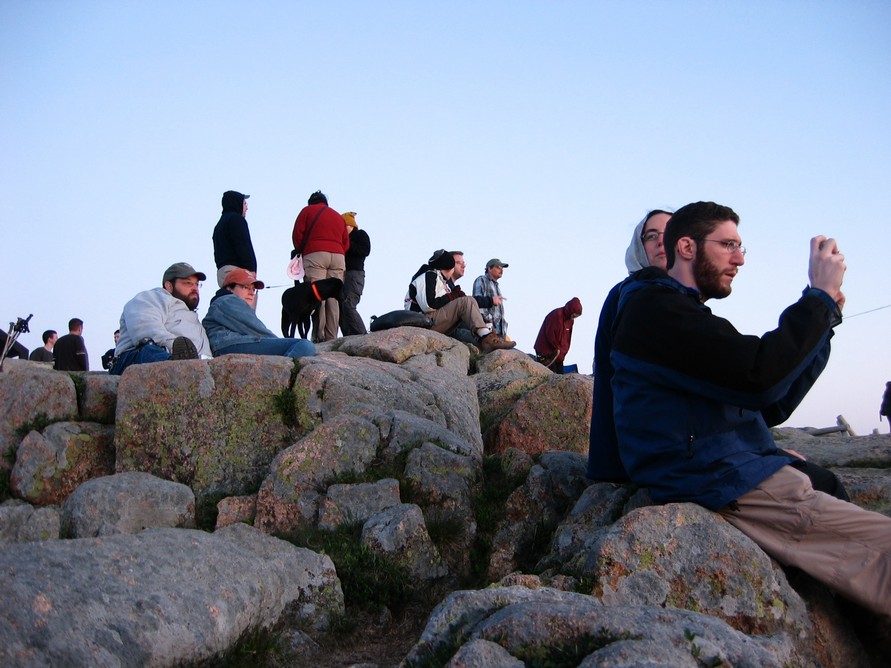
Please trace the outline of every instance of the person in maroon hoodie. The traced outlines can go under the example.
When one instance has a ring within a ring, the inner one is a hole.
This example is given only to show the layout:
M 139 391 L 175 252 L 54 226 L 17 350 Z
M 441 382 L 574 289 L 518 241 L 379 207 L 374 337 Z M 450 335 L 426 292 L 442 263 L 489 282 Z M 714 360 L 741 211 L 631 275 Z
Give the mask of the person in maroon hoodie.
M 344 279 L 345 265 L 345 254 L 349 247 L 349 235 L 348 228 L 340 213 L 329 207 L 326 196 L 320 191 L 316 191 L 308 198 L 308 205 L 301 210 L 295 222 L 292 234 L 292 239 L 296 252 L 302 254 L 305 273 L 304 281 L 309 283 L 326 278 Z M 313 315 L 312 341 L 317 342 L 327 341 L 336 338 L 339 325 L 339 303 L 337 299 L 328 299 Z
M 544 320 L 534 345 L 535 350 L 540 362 L 556 373 L 563 374 L 563 362 L 571 344 L 572 332 L 574 320 L 582 314 L 582 304 L 578 298 L 574 297 L 562 307 L 555 309 L 548 314 Z

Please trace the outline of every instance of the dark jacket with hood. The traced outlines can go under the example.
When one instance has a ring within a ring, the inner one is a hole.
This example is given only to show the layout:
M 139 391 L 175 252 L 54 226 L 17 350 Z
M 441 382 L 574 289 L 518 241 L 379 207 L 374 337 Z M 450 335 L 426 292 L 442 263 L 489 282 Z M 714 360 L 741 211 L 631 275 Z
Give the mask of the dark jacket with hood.
M 811 288 L 781 315 L 778 328 L 760 337 L 740 334 L 727 320 L 716 316 L 700 301 L 700 292 L 679 283 L 660 269 L 646 268 L 622 284 L 616 315 L 611 357 L 616 431 L 622 463 L 633 483 L 648 487 L 652 499 L 658 503 L 691 501 L 715 511 L 748 492 L 795 458 L 777 449 L 768 426 L 782 422 L 798 404 L 826 365 L 832 328 L 842 320 L 839 309 L 826 292 Z
M 574 322 L 573 315 L 580 315 L 582 311 L 582 305 L 579 299 L 575 296 L 562 307 L 555 309 L 548 314 L 544 320 L 534 345 L 537 355 L 543 358 L 554 358 L 553 363 L 562 363 L 570 347 Z
M 213 232 L 214 257 L 217 269 L 229 264 L 253 272 L 257 272 L 257 262 L 250 235 L 247 222 L 243 215 L 243 205 L 245 198 L 243 194 L 233 191 L 227 191 L 222 197 L 222 215 Z
M 356 228 L 352 232 L 348 232 L 349 243 L 349 247 L 345 254 L 345 269 L 348 271 L 364 271 L 364 266 L 365 258 L 369 256 L 371 251 L 371 242 L 368 234 L 363 230 Z

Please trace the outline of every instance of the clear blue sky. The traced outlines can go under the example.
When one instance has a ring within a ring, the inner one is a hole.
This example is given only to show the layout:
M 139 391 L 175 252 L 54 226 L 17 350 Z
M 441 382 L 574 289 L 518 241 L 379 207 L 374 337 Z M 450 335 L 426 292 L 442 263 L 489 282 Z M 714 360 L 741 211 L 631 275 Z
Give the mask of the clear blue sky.
M 111 343 L 123 304 L 138 291 L 159 285 L 163 269 L 175 261 L 189 261 L 210 276 L 214 270 L 211 236 L 227 188 L 251 194 L 249 221 L 263 281 L 283 286 L 293 220 L 311 192 L 322 188 L 337 211 L 353 210 L 374 244 L 360 311 L 365 318 L 401 307 L 409 276 L 438 247 L 465 250 L 468 266 L 465 290 L 491 256 L 510 263 L 502 280 L 511 337 L 529 352 L 545 313 L 577 295 L 584 304 L 567 361 L 590 373 L 597 316 L 606 291 L 625 274 L 623 256 L 632 228 L 646 211 L 708 198 L 733 207 L 742 216 L 740 231 L 749 253 L 729 299 L 711 305 L 745 333 L 762 334 L 805 287 L 809 237 L 834 235 L 847 258 L 846 315 L 891 304 L 887 278 L 891 93 L 891 5 L 886 2 L 256 2 L 80 2 L 0 0 L 0 180 L 5 188 L 2 258 L 6 279 L 1 323 L 33 312 L 32 331 L 21 340 L 33 350 L 45 328 L 65 332 L 69 317 L 82 317 L 93 370 Z M 861 434 L 879 425 L 878 409 L 885 381 L 891 380 L 891 308 L 853 317 L 838 329 L 829 368 L 789 424 L 827 427 L 842 413 Z M 259 317 L 278 330 L 280 287 L 260 295 Z M 214 287 L 209 279 L 199 311 L 203 315 Z

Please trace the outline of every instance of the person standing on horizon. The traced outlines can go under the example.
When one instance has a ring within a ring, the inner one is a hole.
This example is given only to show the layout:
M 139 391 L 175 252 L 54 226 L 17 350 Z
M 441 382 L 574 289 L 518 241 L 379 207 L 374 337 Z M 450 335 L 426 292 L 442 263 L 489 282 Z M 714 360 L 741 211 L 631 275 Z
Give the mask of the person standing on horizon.
M 82 335 L 84 322 L 78 318 L 72 318 L 69 322 L 69 333 L 56 341 L 53 351 L 54 359 L 54 369 L 65 371 L 89 371 L 88 355 Z
M 487 262 L 484 274 L 474 280 L 472 291 L 473 297 L 488 298 L 492 299 L 492 305 L 480 308 L 483 319 L 490 323 L 493 329 L 501 337 L 507 340 L 507 323 L 504 317 L 504 307 L 503 302 L 504 298 L 500 290 L 499 280 L 503 275 L 504 271 L 509 265 L 494 257 Z
M 295 221 L 292 233 L 292 241 L 295 250 L 302 254 L 305 273 L 304 282 L 310 283 L 327 278 L 336 278 L 344 281 L 345 265 L 345 254 L 350 246 L 350 237 L 347 226 L 339 213 L 328 206 L 327 197 L 320 191 L 315 191 L 308 199 L 308 204 L 300 212 Z M 312 318 L 313 326 L 312 339 L 314 343 L 332 340 L 337 337 L 340 315 L 339 299 L 330 298 L 314 312 Z
M 369 236 L 364 230 L 359 229 L 355 212 L 347 212 L 341 215 L 348 229 L 349 239 L 349 247 L 345 254 L 345 275 L 340 304 L 340 325 L 341 333 L 345 336 L 351 335 L 366 334 L 367 330 L 357 308 L 364 290 L 365 280 L 364 264 L 371 251 L 371 244 Z
M 54 356 L 53 349 L 58 337 L 56 330 L 47 330 L 42 333 L 42 338 L 44 345 L 32 351 L 28 359 L 31 361 L 48 362 L 54 362 Z
M 228 273 L 238 267 L 257 273 L 257 261 L 251 238 L 246 216 L 248 208 L 247 199 L 251 196 L 235 191 L 226 191 L 222 197 L 222 213 L 213 233 L 214 258 L 217 269 L 217 280 L 219 287 L 223 287 L 223 280 Z

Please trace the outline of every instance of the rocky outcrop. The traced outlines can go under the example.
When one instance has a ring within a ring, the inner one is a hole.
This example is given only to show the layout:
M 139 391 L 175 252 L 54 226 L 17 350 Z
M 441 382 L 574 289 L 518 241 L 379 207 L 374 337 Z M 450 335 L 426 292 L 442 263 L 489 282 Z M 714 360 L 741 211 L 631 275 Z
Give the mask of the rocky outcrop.
M 212 534 L 182 529 L 155 529 L 133 535 L 9 545 L 0 550 L 0 598 L 5 602 L 0 611 L 0 664 L 10 666 L 99 666 L 144 665 L 170 666 L 209 660 L 219 656 L 245 634 L 274 625 L 285 616 L 312 625 L 323 625 L 343 610 L 342 592 L 330 559 L 265 535 L 245 525 L 235 525 Z
M 793 665 L 795 647 L 788 635 L 752 637 L 711 616 L 674 608 L 604 605 L 594 597 L 547 588 L 532 589 L 514 586 L 452 593 L 434 610 L 419 641 L 400 665 L 404 668 L 431 665 L 471 665 L 482 656 L 495 656 L 500 662 L 492 665 L 546 665 L 549 657 L 561 659 L 558 665 L 598 666 L 633 666 L 652 665 L 697 668 L 703 665 L 781 667 Z M 479 641 L 488 641 L 482 645 L 468 646 Z
M 245 638 L 267 629 L 287 644 L 292 663 L 309 665 L 319 646 L 308 634 L 344 609 L 339 580 L 328 558 L 278 540 L 271 533 L 316 546 L 326 537 L 349 540 L 383 572 L 430 595 L 461 582 L 478 582 L 482 589 L 454 592 L 435 611 L 404 665 L 744 665 L 833 666 L 868 665 L 863 634 L 825 588 L 799 573 L 787 573 L 718 515 L 688 504 L 653 505 L 644 490 L 585 479 L 591 380 L 588 376 L 556 376 L 516 349 L 480 356 L 476 349 L 428 330 L 399 328 L 320 344 L 320 355 L 295 362 L 287 358 L 239 356 L 131 367 L 121 378 L 56 372 L 28 362 L 10 364 L 0 378 L 0 402 L 18 422 L 2 426 L 24 480 L 11 491 L 34 502 L 15 500 L 0 505 L 0 597 L 14 609 L 0 611 L 0 662 L 28 665 L 72 663 L 172 665 L 215 662 Z M 891 437 L 813 437 L 798 430 L 777 430 L 782 444 L 836 470 L 857 503 L 886 514 L 891 506 Z M 72 428 L 80 434 L 113 433 L 114 473 L 86 465 Z M 34 405 L 51 406 L 49 388 L 68 397 L 43 417 L 9 393 L 26 391 Z M 195 532 L 195 523 L 215 533 Z
M 567 511 L 590 483 L 586 478 L 586 460 L 580 453 L 550 452 L 542 455 L 538 464 L 530 469 L 524 483 L 508 497 L 505 518 L 500 524 L 493 540 L 488 567 L 488 578 L 494 582 L 517 569 L 531 569 L 541 548 L 535 549 L 536 545 L 545 543 Z

